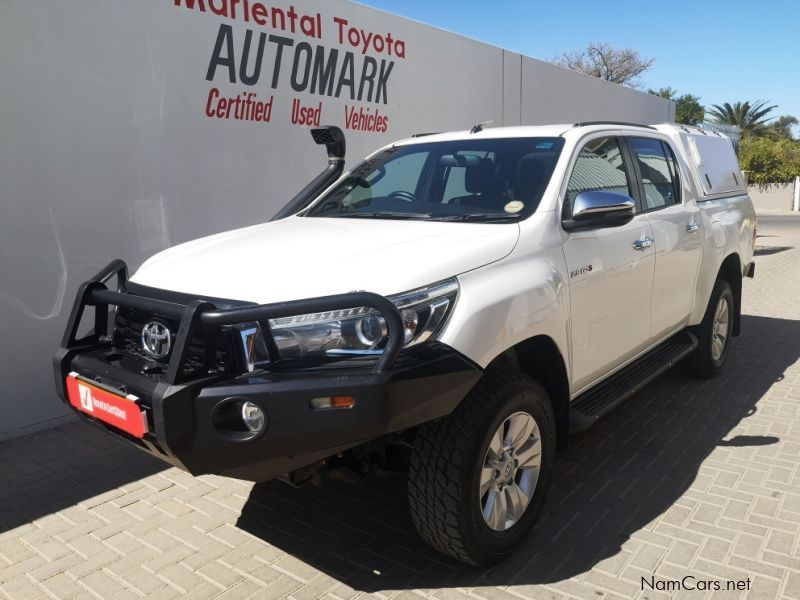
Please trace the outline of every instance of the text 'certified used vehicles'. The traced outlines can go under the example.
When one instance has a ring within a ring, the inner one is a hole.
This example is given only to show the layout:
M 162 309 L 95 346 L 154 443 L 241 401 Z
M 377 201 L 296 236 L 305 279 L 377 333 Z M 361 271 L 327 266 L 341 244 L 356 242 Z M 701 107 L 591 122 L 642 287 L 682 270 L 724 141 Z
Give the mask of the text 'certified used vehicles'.
M 740 332 L 742 278 L 754 274 L 755 215 L 729 139 L 719 134 L 676 125 L 641 126 L 618 123 L 581 123 L 574 125 L 502 128 L 420 136 L 386 146 L 343 174 L 345 141 L 338 127 L 312 129 L 314 140 L 327 146 L 329 166 L 269 222 L 182 244 L 151 257 L 129 280 L 126 265 L 118 259 L 81 286 L 54 366 L 59 394 L 78 414 L 192 475 L 211 473 L 258 481 L 281 475 L 294 483 L 323 479 L 329 469 L 387 462 L 407 464 L 410 511 L 421 536 L 442 552 L 472 564 L 490 564 L 508 556 L 529 532 L 543 504 L 557 450 L 566 448 L 570 434 L 585 428 L 679 360 L 696 376 L 711 377 L 724 366 L 732 338 Z

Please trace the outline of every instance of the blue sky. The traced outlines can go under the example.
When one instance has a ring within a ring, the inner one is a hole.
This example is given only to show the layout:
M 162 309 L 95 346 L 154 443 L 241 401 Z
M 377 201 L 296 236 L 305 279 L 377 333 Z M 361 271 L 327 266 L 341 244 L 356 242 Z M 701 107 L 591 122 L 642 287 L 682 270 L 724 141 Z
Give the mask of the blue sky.
M 779 106 L 772 115 L 792 114 L 800 118 L 800 0 L 777 0 L 713 2 L 709 0 L 656 2 L 618 0 L 612 3 L 568 0 L 510 0 L 498 2 L 467 0 L 361 0 L 362 3 L 536 58 L 549 59 L 564 51 L 582 49 L 589 41 L 605 41 L 616 47 L 630 47 L 657 61 L 641 78 L 645 88 L 673 87 L 679 94 L 692 93 L 699 96 L 704 105 L 762 99 Z

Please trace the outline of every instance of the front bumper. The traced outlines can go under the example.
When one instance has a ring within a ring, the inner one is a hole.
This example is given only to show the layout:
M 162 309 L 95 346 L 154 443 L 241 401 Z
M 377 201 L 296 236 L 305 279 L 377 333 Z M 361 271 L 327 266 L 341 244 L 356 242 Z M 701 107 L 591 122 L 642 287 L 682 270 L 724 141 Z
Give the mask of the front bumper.
M 402 351 L 402 332 L 390 311 L 400 320 L 396 310 L 385 298 L 359 294 L 277 305 L 253 306 L 221 311 L 204 299 L 182 306 L 161 300 L 130 294 L 125 291 L 126 268 L 118 260 L 81 287 L 65 337 L 54 361 L 57 391 L 68 405 L 65 381 L 71 372 L 105 387 L 138 397 L 150 430 L 140 439 L 75 409 L 80 416 L 130 441 L 151 454 L 195 475 L 213 473 L 257 481 L 284 474 L 375 438 L 447 415 L 454 409 L 481 375 L 481 369 L 451 348 L 438 343 Z M 275 315 L 350 307 L 358 303 L 370 303 L 383 313 L 389 325 L 389 343 L 380 358 L 367 365 L 360 358 L 306 368 L 268 370 L 240 375 L 222 374 L 209 370 L 186 374 L 184 346 L 200 331 L 211 341 L 215 325 L 271 318 Z M 168 310 L 181 317 L 176 346 L 163 376 L 129 368 L 132 363 L 115 351 L 106 330 L 108 305 L 147 307 L 158 315 Z M 256 403 L 267 415 L 267 425 L 261 434 L 246 441 L 235 440 L 215 426 L 212 417 L 218 404 L 237 397 Z M 328 396 L 353 396 L 356 405 L 348 409 L 314 409 L 310 400 Z M 95 332 L 78 340 L 76 333 L 86 306 L 95 307 Z M 119 292 L 108 291 L 104 284 L 115 275 L 121 283 Z

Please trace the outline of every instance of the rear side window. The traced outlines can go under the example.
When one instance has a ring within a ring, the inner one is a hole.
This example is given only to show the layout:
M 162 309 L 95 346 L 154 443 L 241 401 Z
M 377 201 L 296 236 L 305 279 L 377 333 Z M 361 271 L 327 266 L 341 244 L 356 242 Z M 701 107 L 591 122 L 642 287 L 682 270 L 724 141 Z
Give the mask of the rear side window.
M 698 169 L 704 196 L 712 196 L 718 194 L 745 193 L 746 189 L 732 144 L 728 138 L 710 134 L 694 134 L 688 136 L 689 152 Z
M 652 210 L 680 203 L 680 188 L 678 178 L 677 164 L 670 148 L 661 140 L 646 138 L 629 138 L 630 147 L 642 178 L 644 197 L 645 210 Z
M 614 137 L 607 137 L 589 141 L 581 150 L 568 183 L 566 196 L 563 207 L 562 217 L 568 220 L 571 216 L 571 207 L 577 195 L 585 191 L 607 191 L 632 196 L 630 181 L 625 165 L 618 139 Z

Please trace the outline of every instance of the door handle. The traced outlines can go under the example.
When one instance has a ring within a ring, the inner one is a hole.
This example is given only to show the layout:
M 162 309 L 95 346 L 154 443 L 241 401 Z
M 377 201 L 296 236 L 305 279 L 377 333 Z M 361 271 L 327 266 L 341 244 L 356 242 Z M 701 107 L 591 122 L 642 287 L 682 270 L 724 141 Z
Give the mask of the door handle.
M 685 231 L 688 233 L 693 233 L 697 232 L 700 228 L 700 225 L 697 223 L 688 223 L 685 227 Z
M 652 246 L 653 245 L 653 241 L 650 237 L 646 237 L 642 239 L 638 239 L 633 242 L 633 248 L 638 251 L 641 251 Z

